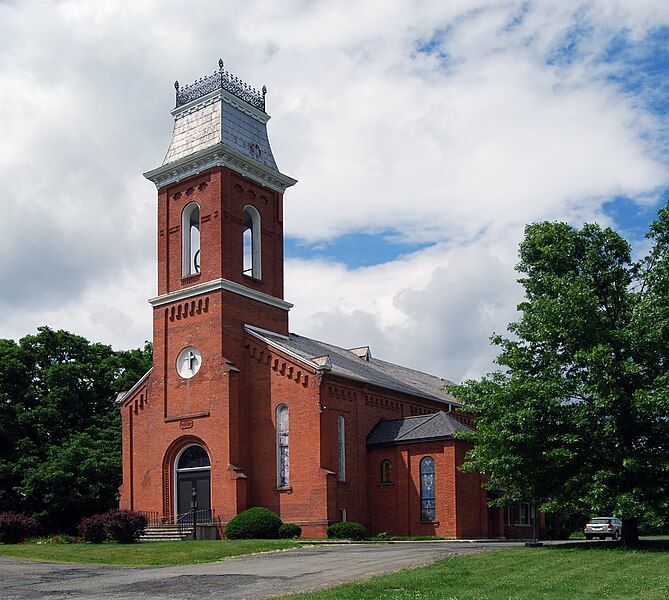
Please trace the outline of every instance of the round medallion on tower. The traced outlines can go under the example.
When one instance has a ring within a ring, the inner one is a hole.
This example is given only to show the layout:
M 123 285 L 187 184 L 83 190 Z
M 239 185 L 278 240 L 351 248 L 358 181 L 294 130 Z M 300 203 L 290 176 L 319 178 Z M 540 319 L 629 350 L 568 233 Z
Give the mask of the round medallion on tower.
M 176 363 L 176 368 L 179 375 L 185 379 L 190 379 L 199 371 L 202 361 L 202 357 L 200 351 L 194 347 L 186 347 L 178 355 Z

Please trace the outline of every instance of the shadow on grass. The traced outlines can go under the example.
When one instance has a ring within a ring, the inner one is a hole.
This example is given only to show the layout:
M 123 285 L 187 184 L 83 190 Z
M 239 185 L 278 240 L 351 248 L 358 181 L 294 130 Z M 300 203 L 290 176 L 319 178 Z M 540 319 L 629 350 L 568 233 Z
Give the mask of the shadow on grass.
M 635 544 L 624 544 L 620 542 L 604 541 L 579 542 L 550 546 L 544 546 L 547 548 L 556 549 L 592 550 L 613 551 L 630 551 L 653 552 L 669 552 L 669 540 L 641 540 Z

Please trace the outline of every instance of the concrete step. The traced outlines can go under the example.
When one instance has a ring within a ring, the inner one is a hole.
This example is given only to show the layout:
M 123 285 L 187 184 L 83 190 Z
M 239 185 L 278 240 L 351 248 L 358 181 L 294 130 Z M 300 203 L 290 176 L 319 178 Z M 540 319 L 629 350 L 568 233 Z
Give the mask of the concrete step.
M 193 535 L 193 528 L 183 528 L 173 525 L 164 525 L 157 527 L 149 527 L 141 534 L 140 539 L 142 541 L 179 541 L 192 539 Z

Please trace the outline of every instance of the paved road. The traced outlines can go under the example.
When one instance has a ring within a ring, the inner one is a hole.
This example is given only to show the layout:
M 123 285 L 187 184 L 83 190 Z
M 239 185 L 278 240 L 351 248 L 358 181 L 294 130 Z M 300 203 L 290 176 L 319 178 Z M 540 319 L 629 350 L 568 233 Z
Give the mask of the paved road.
M 236 557 L 215 563 L 171 567 L 129 568 L 67 564 L 55 564 L 4 558 L 0 559 L 0 596 L 3 600 L 26 599 L 133 599 L 198 599 L 206 598 L 253 599 L 324 588 L 405 568 L 429 564 L 447 555 L 475 552 L 498 547 L 509 547 L 510 544 L 437 543 L 314 546 L 285 551 Z

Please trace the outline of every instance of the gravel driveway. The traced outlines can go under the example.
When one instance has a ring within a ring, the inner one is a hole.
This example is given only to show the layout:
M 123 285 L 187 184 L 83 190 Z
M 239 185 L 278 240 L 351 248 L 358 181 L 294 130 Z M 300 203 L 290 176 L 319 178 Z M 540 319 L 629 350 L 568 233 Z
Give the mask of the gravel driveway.
M 3 600 L 18 599 L 128 599 L 199 599 L 206 598 L 253 599 L 324 588 L 405 568 L 429 564 L 444 556 L 481 551 L 497 547 L 508 547 L 513 544 L 480 544 L 440 542 L 432 543 L 419 543 L 352 545 L 323 545 L 277 552 L 236 557 L 213 563 L 167 567 L 131 568 L 67 564 L 56 564 L 4 558 L 0 559 L 0 596 Z

